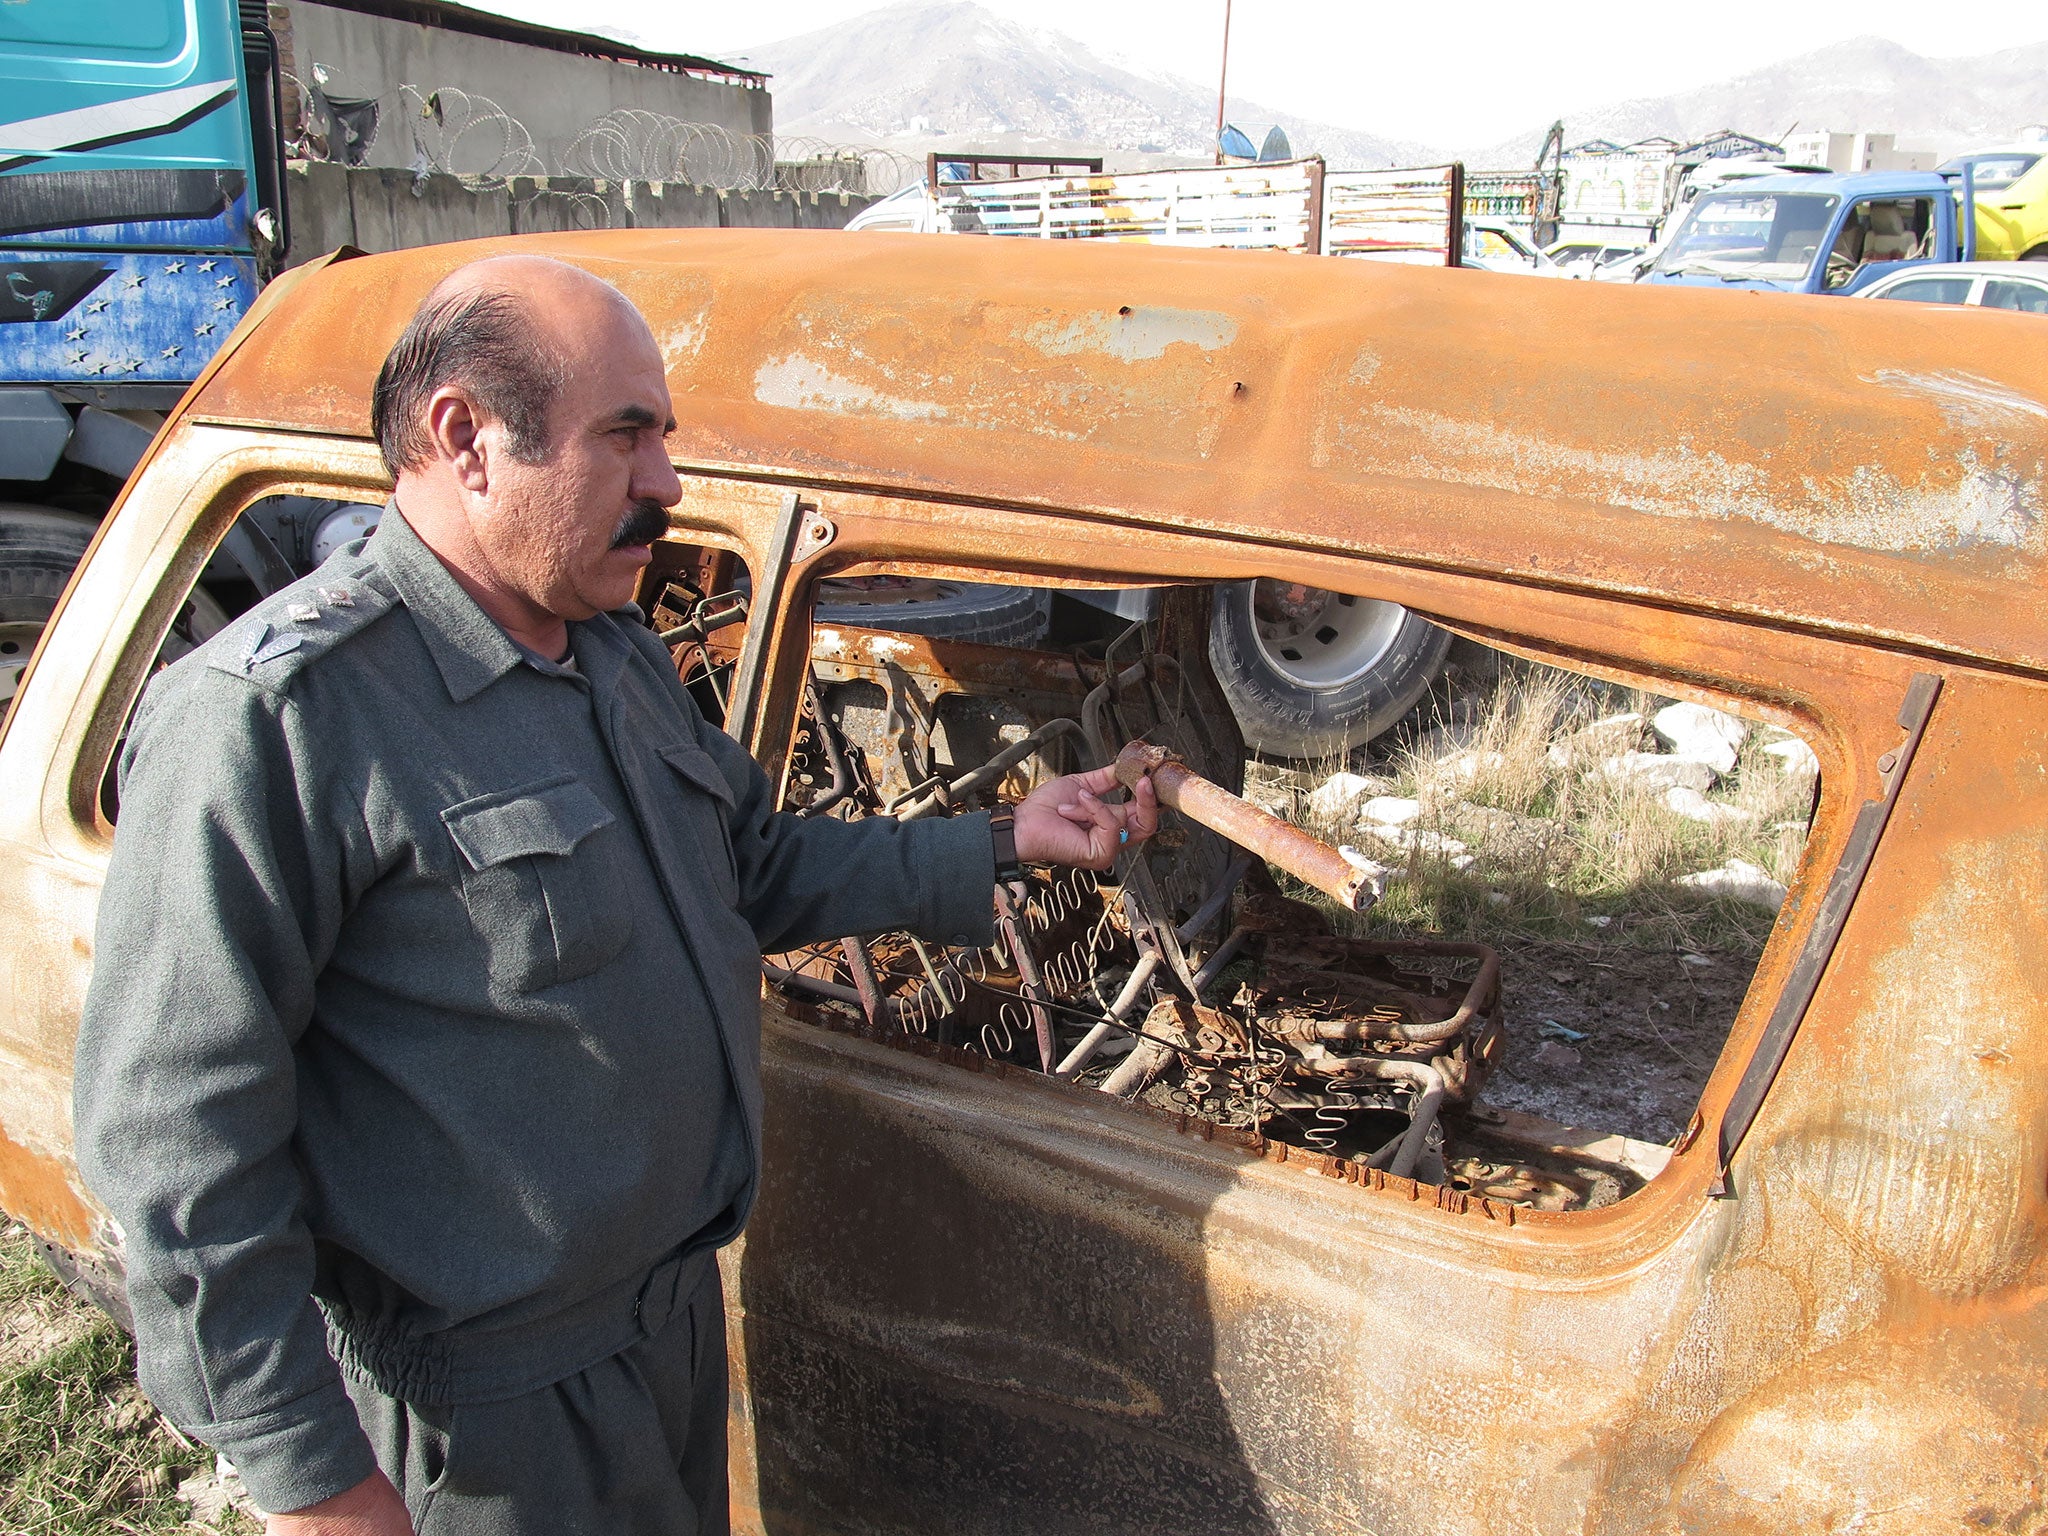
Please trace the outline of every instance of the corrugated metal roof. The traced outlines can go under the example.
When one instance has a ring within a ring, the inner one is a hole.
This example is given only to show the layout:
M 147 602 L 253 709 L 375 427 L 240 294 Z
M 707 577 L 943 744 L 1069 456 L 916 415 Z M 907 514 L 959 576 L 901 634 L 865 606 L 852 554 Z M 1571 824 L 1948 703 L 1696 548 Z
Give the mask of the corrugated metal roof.
M 306 0 L 326 7 L 589 57 L 682 73 L 723 77 L 753 87 L 764 86 L 769 76 L 701 56 L 655 52 L 613 38 L 545 26 L 442 0 Z

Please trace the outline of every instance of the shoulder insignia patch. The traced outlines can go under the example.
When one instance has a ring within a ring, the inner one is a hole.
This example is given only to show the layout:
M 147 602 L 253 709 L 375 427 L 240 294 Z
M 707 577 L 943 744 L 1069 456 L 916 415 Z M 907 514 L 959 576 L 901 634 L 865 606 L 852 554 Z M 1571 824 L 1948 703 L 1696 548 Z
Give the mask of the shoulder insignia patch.
M 392 606 L 393 600 L 367 583 L 344 576 L 326 576 L 297 583 L 263 601 L 205 646 L 209 666 L 279 688 L 296 672 L 364 628 Z

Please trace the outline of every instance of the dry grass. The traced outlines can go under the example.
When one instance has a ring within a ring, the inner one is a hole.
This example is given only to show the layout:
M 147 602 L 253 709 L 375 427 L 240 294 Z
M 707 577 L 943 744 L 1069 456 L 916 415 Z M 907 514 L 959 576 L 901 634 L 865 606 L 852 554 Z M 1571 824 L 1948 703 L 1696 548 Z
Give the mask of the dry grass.
M 1518 663 L 1506 669 L 1485 694 L 1467 704 L 1459 727 L 1422 734 L 1382 765 L 1396 793 L 1419 801 L 1424 846 L 1406 850 L 1362 832 L 1352 814 L 1308 826 L 1329 841 L 1352 843 L 1401 871 L 1367 921 L 1372 930 L 1430 931 L 1465 937 L 1597 938 L 1661 948 L 1759 950 L 1774 920 L 1764 908 L 1674 884 L 1678 878 L 1741 858 L 1789 885 L 1802 849 L 1812 780 L 1787 773 L 1762 747 L 1772 734 L 1753 725 L 1737 766 L 1706 798 L 1739 814 L 1715 825 L 1683 818 L 1635 781 L 1604 779 L 1591 771 L 1627 744 L 1573 737 L 1599 720 L 1631 712 L 1648 719 L 1671 700 L 1593 682 L 1555 669 Z M 1461 868 L 1459 851 L 1433 840 L 1461 843 L 1471 862 Z M 1646 724 L 1640 745 L 1657 750 Z
M 0 1233 L 0 1536 L 149 1536 L 172 1532 L 255 1533 L 259 1525 L 238 1512 L 222 1509 L 210 1453 L 177 1440 L 135 1386 L 132 1345 L 124 1333 L 95 1309 L 70 1295 L 42 1264 L 26 1231 L 16 1225 Z M 197 1504 L 178 1498 L 180 1486 Z

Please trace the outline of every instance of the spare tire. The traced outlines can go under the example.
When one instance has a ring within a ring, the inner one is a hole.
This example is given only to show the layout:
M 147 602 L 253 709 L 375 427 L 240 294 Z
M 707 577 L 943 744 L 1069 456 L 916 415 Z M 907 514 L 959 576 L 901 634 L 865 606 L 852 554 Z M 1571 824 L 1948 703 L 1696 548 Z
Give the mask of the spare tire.
M 888 576 L 871 578 L 828 578 L 820 582 L 814 617 L 818 626 L 845 625 L 996 645 L 1030 645 L 1043 637 L 1049 627 L 1051 594 L 1047 589 L 975 584 L 947 580 Z
M 98 526 L 97 518 L 19 503 L 0 503 L 0 710 L 4 710 L 12 699 L 45 625 Z
M 1398 604 L 1265 579 L 1217 588 L 1209 638 L 1210 660 L 1248 745 L 1266 755 L 1299 760 L 1339 758 L 1393 726 L 1415 705 L 1443 669 L 1452 636 Z

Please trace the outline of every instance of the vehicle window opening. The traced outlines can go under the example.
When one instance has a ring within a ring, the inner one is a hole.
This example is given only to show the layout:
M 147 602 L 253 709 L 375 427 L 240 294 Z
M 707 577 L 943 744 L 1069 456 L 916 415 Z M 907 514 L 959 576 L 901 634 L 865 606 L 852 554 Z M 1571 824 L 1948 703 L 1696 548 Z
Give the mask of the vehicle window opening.
M 1458 641 L 1444 681 L 1367 745 L 1308 764 L 1249 756 L 1207 655 L 1214 588 L 1156 588 L 1147 618 L 1120 617 L 1100 594 L 1051 593 L 1036 632 L 1003 644 L 904 632 L 919 604 L 864 601 L 860 595 L 911 590 L 878 578 L 819 588 L 810 673 L 785 778 L 785 805 L 802 815 L 944 815 L 1017 799 L 1050 776 L 1115 760 L 1134 742 L 1167 754 L 1180 808 L 1142 856 L 1102 875 L 1040 871 L 998 901 L 998 940 L 983 950 L 948 949 L 899 932 L 768 957 L 769 980 L 799 1018 L 1038 1074 L 1178 1117 L 1181 1124 L 1503 1204 L 1562 1210 L 1611 1205 L 1655 1178 L 1692 1117 L 1798 865 L 1817 798 L 1817 759 L 1789 731 Z M 731 663 L 741 632 L 729 628 L 678 655 L 685 678 Z M 961 583 L 992 614 L 1044 589 Z
M 293 495 L 272 495 L 255 500 L 237 517 L 203 566 L 160 647 L 150 669 L 152 676 L 198 647 L 263 598 L 310 573 L 337 551 L 369 536 L 383 512 L 380 504 Z M 112 826 L 118 815 L 118 768 L 129 725 L 126 721 L 101 779 L 99 799 L 102 816 Z
M 1824 283 L 1829 290 L 1845 286 L 1863 265 L 1920 259 L 1931 254 L 1935 209 L 1931 199 L 1867 199 L 1852 206 L 1829 253 Z

